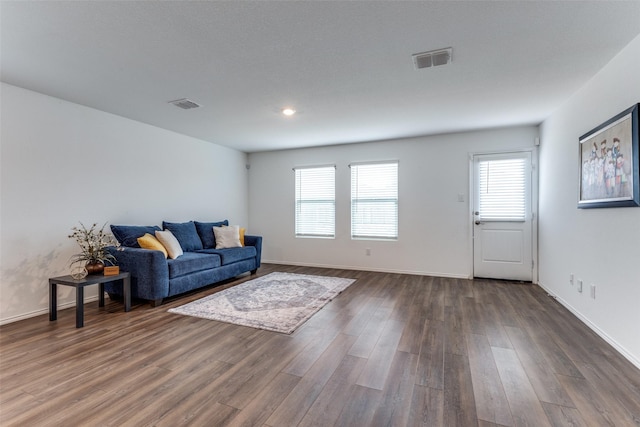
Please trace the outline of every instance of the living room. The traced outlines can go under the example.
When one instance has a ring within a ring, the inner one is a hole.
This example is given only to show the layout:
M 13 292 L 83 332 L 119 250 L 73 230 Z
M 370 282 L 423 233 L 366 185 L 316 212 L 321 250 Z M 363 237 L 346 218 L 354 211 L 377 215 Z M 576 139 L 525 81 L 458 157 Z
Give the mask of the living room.
M 496 125 L 419 135 L 394 136 L 380 131 L 377 138 L 368 134 L 360 140 L 324 145 L 273 149 L 237 149 L 192 136 L 136 120 L 135 105 L 128 105 L 131 115 L 109 113 L 62 96 L 66 86 L 74 83 L 52 71 L 51 80 L 59 83 L 60 95 L 37 85 L 20 87 L 23 75 L 6 74 L 18 52 L 5 36 L 5 24 L 12 16 L 3 1 L 1 132 L 0 323 L 8 324 L 47 314 L 47 278 L 68 273 L 68 259 L 77 250 L 67 236 L 78 221 L 93 223 L 156 225 L 164 221 L 227 220 L 263 237 L 263 263 L 466 279 L 473 277 L 472 228 L 469 205 L 469 154 L 513 150 L 538 150 L 537 284 L 640 369 L 640 339 L 636 325 L 640 324 L 640 278 L 636 265 L 640 255 L 640 208 L 578 209 L 578 137 L 640 101 L 640 36 L 636 27 L 620 39 L 615 52 L 601 54 L 602 65 L 588 77 L 575 70 L 579 84 L 540 121 Z M 399 238 L 395 241 L 358 241 L 349 237 L 349 163 L 392 159 L 399 161 Z M 336 164 L 336 239 L 301 239 L 294 237 L 294 167 Z M 570 274 L 599 288 L 595 299 L 569 282 Z M 59 299 L 62 308 L 74 306 L 74 290 L 64 288 Z M 274 112 L 271 116 L 285 136 L 292 126 Z M 32 69 L 46 68 L 46 59 L 26 56 Z M 237 127 L 255 127 L 265 118 L 261 116 L 248 123 L 237 117 Z M 159 93 L 159 103 L 186 95 Z M 300 106 L 300 119 L 313 115 L 311 106 Z M 91 56 L 67 66 L 86 68 Z M 371 123 L 371 129 L 392 128 L 391 123 Z M 482 100 L 474 97 L 470 102 L 474 109 L 483 109 Z M 108 81 L 93 80 L 96 93 Z M 630 14 L 638 18 L 638 8 L 628 3 Z M 125 73 L 113 77 L 117 84 L 127 80 Z M 257 103 L 262 109 L 273 109 L 272 104 Z M 88 301 L 95 300 L 96 294 L 88 293 Z M 215 116 L 215 111 L 195 112 Z M 553 61 L 546 71 L 554 73 Z

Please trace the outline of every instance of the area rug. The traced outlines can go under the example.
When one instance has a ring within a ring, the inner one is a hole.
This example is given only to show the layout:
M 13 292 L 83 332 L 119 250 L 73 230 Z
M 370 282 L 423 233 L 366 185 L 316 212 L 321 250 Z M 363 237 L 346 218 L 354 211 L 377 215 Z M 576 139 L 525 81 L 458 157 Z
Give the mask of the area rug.
M 272 331 L 290 334 L 330 301 L 354 282 L 355 279 L 298 274 L 292 273 L 275 272 L 240 284 L 182 306 L 170 309 L 168 312 L 220 321 Z

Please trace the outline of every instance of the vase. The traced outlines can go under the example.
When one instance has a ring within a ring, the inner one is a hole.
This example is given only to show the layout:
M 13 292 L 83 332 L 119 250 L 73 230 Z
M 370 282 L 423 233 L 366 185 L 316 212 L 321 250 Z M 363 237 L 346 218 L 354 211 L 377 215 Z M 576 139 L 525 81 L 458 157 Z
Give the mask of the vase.
M 104 269 L 104 264 L 100 261 L 89 261 L 85 266 L 86 269 L 89 275 L 102 273 Z

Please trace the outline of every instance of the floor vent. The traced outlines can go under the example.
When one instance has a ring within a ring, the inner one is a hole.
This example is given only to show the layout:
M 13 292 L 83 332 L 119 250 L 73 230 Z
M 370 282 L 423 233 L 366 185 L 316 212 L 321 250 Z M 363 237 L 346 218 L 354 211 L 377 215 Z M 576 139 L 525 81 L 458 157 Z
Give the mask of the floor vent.
M 175 100 L 173 101 L 169 101 L 169 103 L 183 109 L 191 109 L 200 107 L 200 105 L 186 98 L 182 98 L 182 99 Z
M 444 65 L 446 65 L 452 62 L 452 48 L 447 48 L 414 54 L 412 56 L 415 68 L 417 69 L 421 69 Z

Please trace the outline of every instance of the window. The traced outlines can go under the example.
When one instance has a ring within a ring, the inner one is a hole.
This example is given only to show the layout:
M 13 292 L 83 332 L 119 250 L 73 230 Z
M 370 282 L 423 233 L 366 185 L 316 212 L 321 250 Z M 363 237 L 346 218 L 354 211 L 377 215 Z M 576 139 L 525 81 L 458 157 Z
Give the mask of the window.
M 526 203 L 526 181 L 525 177 L 526 167 L 526 158 L 511 158 L 482 161 L 478 162 L 479 182 L 479 189 L 478 193 L 479 203 L 479 212 L 481 220 L 508 221 L 525 221 Z
M 335 166 L 324 166 L 320 167 L 295 168 L 295 237 L 324 237 L 331 238 L 335 237 Z
M 352 238 L 394 239 L 398 238 L 398 162 L 387 162 L 383 163 L 351 164 L 351 234 Z

